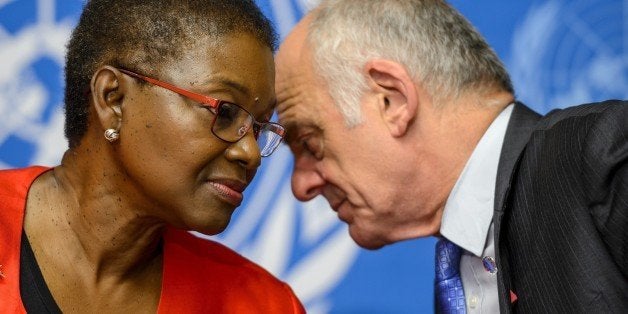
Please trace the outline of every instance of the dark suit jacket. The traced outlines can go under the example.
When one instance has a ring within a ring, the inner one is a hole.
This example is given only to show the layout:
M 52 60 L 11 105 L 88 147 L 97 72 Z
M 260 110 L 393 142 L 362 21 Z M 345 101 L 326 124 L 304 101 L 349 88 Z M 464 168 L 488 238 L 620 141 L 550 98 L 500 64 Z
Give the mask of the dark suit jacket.
M 494 220 L 498 271 L 498 291 L 501 312 L 550 313 L 628 313 L 628 102 L 609 101 L 602 103 L 578 106 L 551 112 L 543 118 L 520 103 L 516 104 L 506 133 L 497 174 Z M 517 295 L 517 301 L 511 303 L 510 291 Z

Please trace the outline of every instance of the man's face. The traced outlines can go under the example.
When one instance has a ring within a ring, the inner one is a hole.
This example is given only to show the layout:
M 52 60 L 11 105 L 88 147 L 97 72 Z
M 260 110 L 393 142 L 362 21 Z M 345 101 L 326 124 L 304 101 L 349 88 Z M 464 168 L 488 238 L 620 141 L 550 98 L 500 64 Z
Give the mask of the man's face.
M 322 194 L 341 220 L 348 224 L 350 234 L 357 243 L 366 248 L 374 249 L 399 240 L 408 238 L 409 230 L 423 219 L 424 213 L 416 208 L 416 175 L 409 169 L 416 160 L 414 154 L 404 148 L 406 144 L 391 136 L 380 114 L 376 95 L 367 91 L 362 99 L 362 123 L 354 127 L 348 128 L 343 117 L 330 96 L 325 83 L 314 72 L 309 51 L 300 49 L 298 27 L 281 47 L 276 59 L 276 86 L 279 120 L 287 129 L 287 142 L 295 156 L 294 171 L 292 177 L 292 191 L 299 200 L 306 201 Z

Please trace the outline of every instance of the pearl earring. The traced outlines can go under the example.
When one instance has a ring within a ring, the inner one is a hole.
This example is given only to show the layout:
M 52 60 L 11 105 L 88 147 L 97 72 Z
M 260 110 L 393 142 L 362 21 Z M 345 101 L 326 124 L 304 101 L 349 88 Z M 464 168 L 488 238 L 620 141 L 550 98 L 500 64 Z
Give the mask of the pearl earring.
M 119 137 L 119 133 L 117 130 L 110 128 L 111 129 L 107 129 L 104 133 L 104 137 L 110 142 L 115 142 Z

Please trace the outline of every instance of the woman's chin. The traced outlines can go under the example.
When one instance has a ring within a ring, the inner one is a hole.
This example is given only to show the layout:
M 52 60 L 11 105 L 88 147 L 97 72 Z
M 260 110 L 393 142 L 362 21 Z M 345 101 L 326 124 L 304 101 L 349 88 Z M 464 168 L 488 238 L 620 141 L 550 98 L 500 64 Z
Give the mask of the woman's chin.
M 216 235 L 224 231 L 228 226 L 231 217 L 228 218 L 230 219 L 226 219 L 223 221 L 215 221 L 210 224 L 197 225 L 199 226 L 194 231 L 210 236 Z

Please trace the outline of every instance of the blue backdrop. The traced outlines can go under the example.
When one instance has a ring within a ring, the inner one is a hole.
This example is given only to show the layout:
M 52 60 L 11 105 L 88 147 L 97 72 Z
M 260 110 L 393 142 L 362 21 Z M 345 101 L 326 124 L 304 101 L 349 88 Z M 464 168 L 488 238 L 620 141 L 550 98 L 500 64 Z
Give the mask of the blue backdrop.
M 310 313 L 423 313 L 432 311 L 433 239 L 421 239 L 395 244 L 377 251 L 367 251 L 357 248 L 348 236 L 346 227 L 338 221 L 323 198 L 300 204 L 291 195 L 289 181 L 292 160 L 286 147 L 282 147 L 275 155 L 265 161 L 252 186 L 245 194 L 245 203 L 237 212 L 232 223 L 226 231 L 216 238 L 261 264 L 292 285 Z M 628 0 L 552 0 L 546 1 L 456 0 L 451 2 L 483 33 L 507 66 L 512 76 L 518 98 L 543 114 L 553 108 L 612 98 L 628 98 L 628 18 Z M 83 0 L 0 0 L 0 168 L 18 167 L 33 164 L 56 165 L 67 146 L 63 133 L 62 103 L 64 46 L 81 10 Z M 282 37 L 317 0 L 257 0 L 260 7 L 274 22 Z

